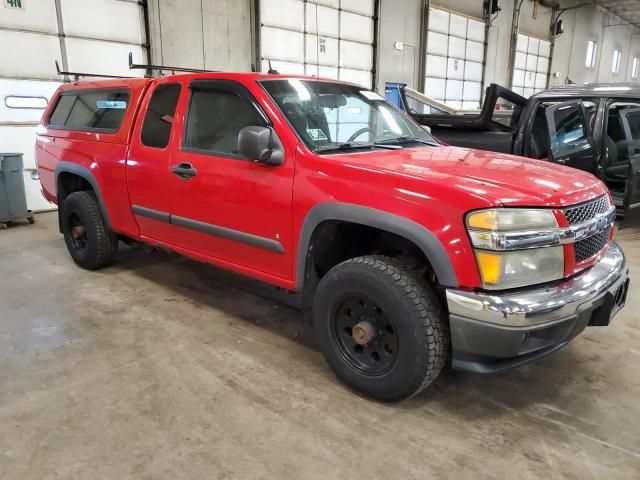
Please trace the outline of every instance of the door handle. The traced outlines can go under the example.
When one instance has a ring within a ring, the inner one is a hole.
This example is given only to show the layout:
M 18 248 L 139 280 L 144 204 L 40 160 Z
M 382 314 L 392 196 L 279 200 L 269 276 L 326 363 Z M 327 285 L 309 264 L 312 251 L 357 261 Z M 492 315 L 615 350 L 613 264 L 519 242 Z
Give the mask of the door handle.
M 182 162 L 181 164 L 175 165 L 171 167 L 171 172 L 179 177 L 183 179 L 188 179 L 197 175 L 197 171 L 190 163 Z
M 565 164 L 569 162 L 570 160 L 571 159 L 564 157 L 566 158 L 563 158 L 557 159 L 557 162 L 561 164 Z

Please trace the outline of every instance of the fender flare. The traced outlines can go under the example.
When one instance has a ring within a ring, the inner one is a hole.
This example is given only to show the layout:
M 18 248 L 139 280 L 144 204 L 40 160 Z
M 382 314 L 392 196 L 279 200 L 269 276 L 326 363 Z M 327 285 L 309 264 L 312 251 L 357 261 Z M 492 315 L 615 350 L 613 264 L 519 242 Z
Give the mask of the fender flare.
M 306 257 L 313 232 L 320 223 L 329 220 L 345 221 L 365 225 L 396 234 L 411 241 L 419 247 L 431 264 L 441 284 L 448 287 L 458 287 L 458 281 L 446 251 L 438 238 L 429 230 L 417 223 L 397 215 L 371 208 L 352 204 L 337 202 L 329 202 L 316 205 L 307 214 L 303 222 L 299 239 L 296 270 L 296 288 L 302 291 L 305 275 Z
M 70 173 L 78 176 L 86 180 L 91 186 L 95 194 L 103 217 L 107 225 L 110 229 L 112 228 L 102 194 L 97 182 L 90 170 L 83 166 L 75 163 L 65 161 L 61 161 L 56 165 L 55 172 L 55 177 L 56 195 L 59 207 L 61 207 L 58 189 L 59 185 L 59 175 L 62 173 Z

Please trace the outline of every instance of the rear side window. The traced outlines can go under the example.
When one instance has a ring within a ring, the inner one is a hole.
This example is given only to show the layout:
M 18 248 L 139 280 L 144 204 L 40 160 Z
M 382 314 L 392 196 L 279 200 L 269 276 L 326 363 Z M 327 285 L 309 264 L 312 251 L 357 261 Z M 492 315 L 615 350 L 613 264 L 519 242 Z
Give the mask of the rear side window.
M 156 88 L 149 102 L 142 127 L 141 138 L 142 143 L 146 146 L 158 148 L 164 148 L 168 145 L 175 112 L 180 92 L 180 85 L 176 84 L 165 84 Z
M 119 129 L 129 104 L 130 94 L 128 90 L 103 90 L 99 91 L 78 91 L 61 94 L 49 119 L 48 126 L 76 130 L 114 132 Z

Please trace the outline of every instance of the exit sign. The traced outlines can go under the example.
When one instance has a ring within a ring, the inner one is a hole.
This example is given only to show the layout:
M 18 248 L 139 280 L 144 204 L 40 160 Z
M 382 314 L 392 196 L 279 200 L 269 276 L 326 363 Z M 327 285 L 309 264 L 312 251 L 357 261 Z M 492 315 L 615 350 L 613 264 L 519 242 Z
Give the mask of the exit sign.
M 24 0 L 5 0 L 5 6 L 8 8 L 19 9 L 23 9 Z

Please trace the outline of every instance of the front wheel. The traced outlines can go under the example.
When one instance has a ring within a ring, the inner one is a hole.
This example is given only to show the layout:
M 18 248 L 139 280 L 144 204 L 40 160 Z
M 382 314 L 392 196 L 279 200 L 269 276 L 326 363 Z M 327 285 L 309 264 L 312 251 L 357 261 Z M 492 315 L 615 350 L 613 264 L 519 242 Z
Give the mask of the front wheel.
M 112 263 L 115 259 L 117 251 L 117 238 L 105 223 L 101 213 L 96 199 L 92 192 L 78 191 L 70 194 L 64 200 L 61 211 L 61 222 L 64 238 L 69 252 L 75 263 L 83 268 L 91 270 L 97 269 Z
M 320 281 L 313 303 L 314 323 L 320 346 L 331 368 L 344 383 L 367 396 L 382 401 L 399 401 L 413 396 L 429 385 L 438 375 L 445 365 L 449 349 L 448 327 L 445 315 L 437 297 L 429 285 L 420 279 L 418 275 L 392 258 L 379 256 L 365 256 L 348 260 L 332 268 Z

